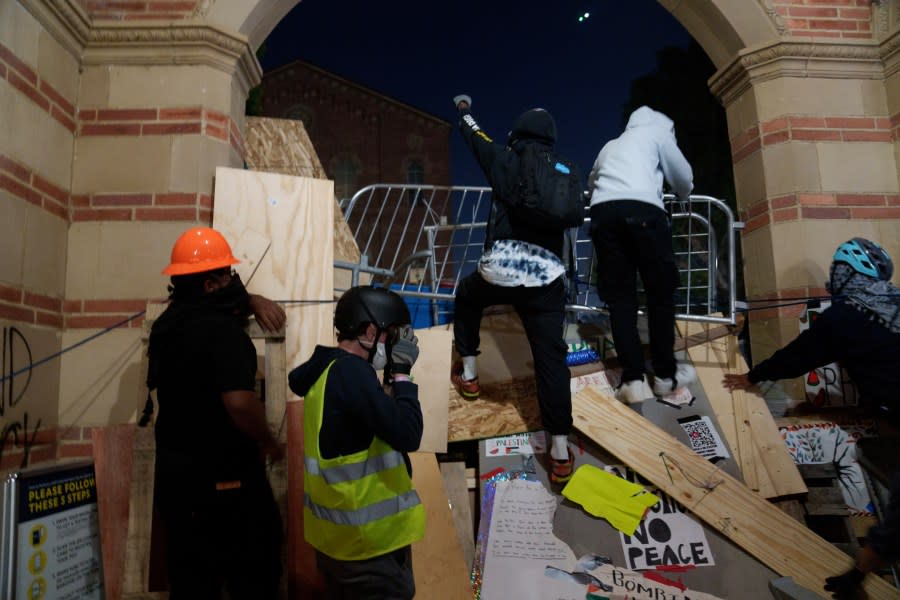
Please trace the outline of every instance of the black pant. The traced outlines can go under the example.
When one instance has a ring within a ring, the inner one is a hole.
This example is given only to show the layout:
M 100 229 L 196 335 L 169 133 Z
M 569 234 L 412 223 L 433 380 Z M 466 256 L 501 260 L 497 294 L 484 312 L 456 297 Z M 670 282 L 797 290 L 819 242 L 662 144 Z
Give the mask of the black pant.
M 618 357 L 623 367 L 622 382 L 641 379 L 644 372 L 643 352 L 637 325 L 638 304 L 636 286 L 636 274 L 640 273 L 646 295 L 651 359 L 655 376 L 669 379 L 674 375 L 676 366 L 673 349 L 674 337 L 675 292 L 678 286 L 679 276 L 673 251 L 671 227 L 667 213 L 660 208 L 642 201 L 622 200 L 598 203 L 591 208 L 591 235 L 597 255 L 598 291 L 602 300 L 606 302 L 610 315 L 611 330 Z
M 223 587 L 227 589 L 230 600 L 275 600 L 282 572 L 281 559 L 282 527 L 280 514 L 263 467 L 257 472 L 240 479 L 240 487 L 217 490 L 214 482 L 202 483 L 202 472 L 195 472 L 191 478 L 182 465 L 172 465 L 158 454 L 155 498 L 165 529 L 165 542 L 170 600 L 221 600 Z
M 458 286 L 455 301 L 454 331 L 455 347 L 461 356 L 477 356 L 480 343 L 480 326 L 483 309 L 491 305 L 508 304 L 513 306 L 522 321 L 534 361 L 537 396 L 544 428 L 552 435 L 568 435 L 572 426 L 570 380 L 570 374 L 566 361 L 567 348 L 563 338 L 566 292 L 562 276 L 544 287 L 501 287 L 487 282 L 476 272 L 462 280 Z
M 415 584 L 412 569 L 411 547 L 407 546 L 393 552 L 373 558 L 356 561 L 344 561 L 334 559 L 316 550 L 317 565 L 326 582 L 326 600 L 411 600 L 415 595 Z

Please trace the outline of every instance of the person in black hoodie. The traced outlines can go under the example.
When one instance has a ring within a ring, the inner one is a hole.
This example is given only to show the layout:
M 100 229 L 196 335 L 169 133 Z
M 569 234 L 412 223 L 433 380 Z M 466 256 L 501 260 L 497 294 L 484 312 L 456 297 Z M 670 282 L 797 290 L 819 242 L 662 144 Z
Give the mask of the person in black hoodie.
M 900 291 L 889 282 L 894 270 L 891 259 L 878 244 L 863 238 L 854 238 L 840 245 L 834 254 L 826 287 L 832 296 L 832 303 L 797 338 L 744 374 L 726 374 L 722 384 L 729 390 L 746 390 L 761 381 L 770 381 L 801 376 L 818 367 L 835 362 L 847 369 L 859 392 L 860 404 L 865 410 L 895 426 L 899 422 L 897 402 L 900 379 Z M 883 522 L 869 529 L 864 545 L 857 554 L 855 567 L 845 573 L 828 578 L 825 589 L 836 599 L 854 599 L 866 574 L 900 558 L 900 472 L 893 474 L 890 490 L 890 498 Z
M 304 537 L 316 550 L 317 565 L 327 584 L 328 598 L 383 599 L 408 600 L 415 595 L 410 544 L 424 535 L 424 510 L 411 482 L 411 465 L 407 453 L 418 449 L 423 431 L 423 418 L 418 397 L 418 386 L 410 380 L 410 372 L 419 352 L 407 305 L 397 293 L 382 288 L 356 286 L 343 293 L 335 309 L 334 324 L 338 334 L 338 347 L 317 346 L 308 361 L 289 372 L 289 388 L 304 399 Z M 384 389 L 376 372 L 383 370 L 387 378 Z
M 563 338 L 566 300 L 563 232 L 538 228 L 517 217 L 515 208 L 520 178 L 520 157 L 525 147 L 536 144 L 550 149 L 555 144 L 557 135 L 555 121 L 546 110 L 538 108 L 527 111 L 517 118 L 506 145 L 496 143 L 484 132 L 471 113 L 471 97 L 460 94 L 453 99 L 460 116 L 460 131 L 492 187 L 492 207 L 483 251 L 477 270 L 459 283 L 455 299 L 454 334 L 456 350 L 462 359 L 452 367 L 451 377 L 463 398 L 476 399 L 480 393 L 476 359 L 480 342 L 479 331 L 483 309 L 492 305 L 509 304 L 514 307 L 523 324 L 534 359 L 536 387 L 543 425 L 551 435 L 550 476 L 553 482 L 566 482 L 573 472 L 574 456 L 566 442 L 572 426 L 570 376 L 566 361 L 567 348 Z
M 238 262 L 221 233 L 207 227 L 194 227 L 178 238 L 172 250 L 171 262 L 163 272 L 171 276 L 170 305 L 152 325 L 149 341 L 148 387 L 157 391 L 159 413 L 156 422 L 155 506 L 163 520 L 170 599 L 221 599 L 223 585 L 232 600 L 275 599 L 281 574 L 282 522 L 266 473 L 264 456 L 280 461 L 284 452 L 269 430 L 262 402 L 255 391 L 257 366 L 256 350 L 244 329 L 252 312 L 264 329 L 279 330 L 285 323 L 285 313 L 278 305 L 262 297 L 249 294 L 231 267 Z

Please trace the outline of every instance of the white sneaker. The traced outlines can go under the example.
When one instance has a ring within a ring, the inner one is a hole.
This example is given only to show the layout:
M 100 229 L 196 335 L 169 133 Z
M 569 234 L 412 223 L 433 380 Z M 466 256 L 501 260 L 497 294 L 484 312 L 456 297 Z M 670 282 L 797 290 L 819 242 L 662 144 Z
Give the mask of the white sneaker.
M 654 397 L 654 394 L 647 382 L 646 377 L 643 377 L 639 380 L 632 380 L 621 384 L 617 389 L 615 393 L 616 399 L 628 405 L 635 404 Z
M 673 392 L 677 389 L 685 387 L 696 380 L 696 372 L 691 364 L 678 362 L 676 366 L 676 371 L 673 378 L 661 378 L 654 376 L 653 392 L 657 396 L 664 396 Z

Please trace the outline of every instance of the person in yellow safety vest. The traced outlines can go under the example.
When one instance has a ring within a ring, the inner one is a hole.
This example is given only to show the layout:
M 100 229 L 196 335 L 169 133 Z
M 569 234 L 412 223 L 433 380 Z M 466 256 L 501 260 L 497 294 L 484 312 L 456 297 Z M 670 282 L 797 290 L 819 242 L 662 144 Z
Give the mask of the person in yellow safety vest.
M 419 354 L 418 341 L 412 329 L 409 310 L 400 295 L 379 287 L 355 287 L 346 291 L 337 303 L 333 321 L 338 334 L 338 347 L 316 346 L 312 358 L 289 373 L 290 390 L 304 397 L 304 537 L 316 550 L 317 564 L 327 586 L 328 599 L 412 599 L 415 593 L 410 544 L 424 537 L 425 511 L 412 484 L 408 452 L 418 450 L 424 426 L 417 386 L 410 379 L 410 371 Z M 376 373 L 384 370 L 384 387 Z

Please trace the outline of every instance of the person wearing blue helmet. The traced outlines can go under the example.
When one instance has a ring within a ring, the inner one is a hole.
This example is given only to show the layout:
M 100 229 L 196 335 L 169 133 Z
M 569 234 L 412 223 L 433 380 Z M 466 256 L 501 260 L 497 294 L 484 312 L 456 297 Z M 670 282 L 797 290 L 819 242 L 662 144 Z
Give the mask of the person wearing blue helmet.
M 893 271 L 892 261 L 884 249 L 872 241 L 857 237 L 841 244 L 834 254 L 826 287 L 832 297 L 832 304 L 794 340 L 745 374 L 726 374 L 722 385 L 731 390 L 745 390 L 763 380 L 772 381 L 801 376 L 818 367 L 837 361 L 846 369 L 859 390 L 860 406 L 896 425 L 900 420 L 900 409 L 897 405 L 900 375 L 900 291 L 890 281 Z M 882 523 L 871 528 L 851 570 L 827 579 L 825 589 L 836 599 L 856 598 L 865 575 L 900 558 L 900 473 L 895 473 L 890 488 L 890 500 Z

